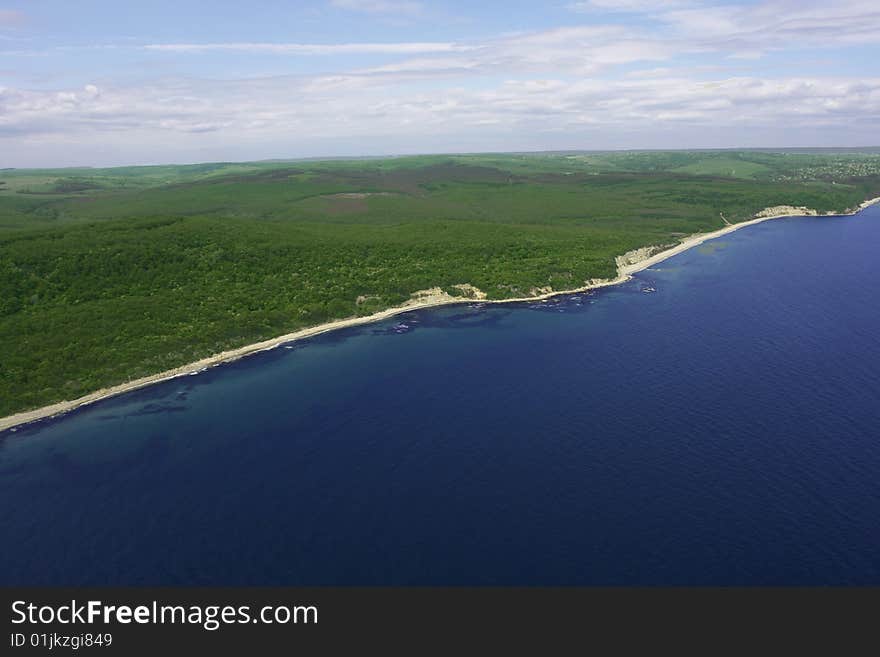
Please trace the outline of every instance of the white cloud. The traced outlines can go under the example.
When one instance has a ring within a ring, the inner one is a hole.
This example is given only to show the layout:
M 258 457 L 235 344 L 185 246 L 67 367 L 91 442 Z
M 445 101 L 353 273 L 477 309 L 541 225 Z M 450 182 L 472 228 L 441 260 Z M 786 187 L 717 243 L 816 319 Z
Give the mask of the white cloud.
M 579 13 L 586 13 L 598 11 L 614 12 L 643 13 L 679 7 L 693 3 L 688 0 L 584 0 L 568 4 L 566 8 Z
M 245 52 L 259 54 L 300 55 L 388 54 L 411 54 L 449 52 L 464 50 L 465 46 L 452 43 L 435 42 L 369 43 L 319 44 L 289 43 L 260 43 L 234 42 L 232 43 L 184 43 L 150 44 L 142 47 L 147 50 L 181 53 L 199 53 L 215 51 L 224 51 Z
M 434 42 L 416 43 L 361 43 L 327 44 L 273 43 L 212 43 L 200 44 L 184 43 L 152 44 L 143 46 L 146 50 L 181 54 L 225 51 L 298 56 L 359 54 L 377 54 L 404 57 L 398 60 L 368 69 L 349 71 L 353 74 L 398 73 L 412 77 L 421 74 L 427 78 L 457 74 L 485 75 L 506 72 L 525 74 L 543 71 L 579 75 L 593 74 L 606 67 L 634 62 L 663 60 L 689 47 L 618 26 L 582 26 L 556 29 L 472 43 Z
M 503 71 L 523 74 L 543 71 L 557 74 L 590 75 L 616 65 L 669 60 L 677 56 L 698 53 L 712 53 L 741 60 L 756 59 L 771 51 L 800 46 L 809 38 L 811 48 L 834 47 L 880 42 L 880 4 L 872 0 L 839 0 L 833 4 L 797 0 L 771 0 L 752 5 L 680 6 L 672 10 L 669 0 L 593 0 L 607 6 L 645 7 L 662 4 L 665 9 L 651 15 L 660 22 L 656 28 L 638 27 L 628 24 L 607 24 L 565 27 L 473 42 L 353 43 L 329 44 L 287 43 L 169 43 L 144 46 L 147 50 L 180 53 L 197 53 L 227 51 L 299 56 L 354 54 L 379 54 L 392 56 L 429 55 L 434 57 L 399 60 L 385 65 L 380 70 L 415 73 L 422 69 L 426 76 L 445 75 L 455 71 L 482 74 Z
M 770 0 L 748 5 L 678 5 L 652 0 L 593 0 L 605 7 L 662 7 L 650 14 L 654 22 L 579 25 L 463 42 L 335 43 L 162 43 L 116 46 L 181 57 L 202 53 L 231 52 L 290 56 L 383 55 L 381 61 L 338 67 L 333 73 L 238 80 L 164 80 L 133 87 L 108 82 L 37 90 L 6 86 L 0 90 L 0 136 L 7 140 L 0 154 L 31 152 L 22 144 L 70 142 L 117 144 L 134 149 L 192 147 L 190 159 L 204 159 L 202 148 L 261 142 L 270 145 L 252 157 L 292 154 L 273 150 L 283 143 L 375 143 L 387 153 L 391 143 L 412 144 L 414 149 L 479 148 L 486 134 L 500 135 L 492 148 L 527 141 L 537 147 L 578 147 L 568 137 L 592 129 L 611 140 L 633 135 L 645 141 L 626 145 L 659 147 L 657 135 L 763 135 L 774 140 L 777 133 L 799 135 L 802 145 L 842 135 L 868 143 L 880 133 L 880 78 L 858 79 L 855 74 L 819 75 L 807 64 L 767 73 L 750 58 L 769 57 L 777 49 L 818 48 L 880 43 L 880 5 L 874 0 L 838 0 L 833 3 L 804 0 Z M 664 146 L 702 145 L 677 138 Z
M 697 39 L 718 49 L 735 49 L 760 50 L 803 44 L 808 38 L 810 47 L 838 47 L 845 44 L 880 42 L 880 4 L 873 0 L 837 0 L 830 2 L 811 0 L 769 0 L 761 3 L 745 5 L 728 5 L 680 9 L 657 15 L 682 37 Z
M 421 14 L 424 9 L 424 5 L 420 2 L 408 0 L 331 0 L 330 4 L 336 7 L 349 10 L 368 13 L 387 14 L 410 16 Z
M 474 126 L 490 124 L 514 134 L 523 131 L 564 132 L 587 124 L 611 130 L 664 129 L 664 125 L 765 127 L 782 124 L 807 130 L 858 122 L 880 124 L 880 79 L 810 78 L 765 79 L 752 77 L 721 78 L 714 80 L 659 75 L 652 77 L 611 80 L 585 79 L 574 82 L 561 79 L 510 80 L 477 90 L 452 85 L 432 90 L 404 85 L 396 78 L 328 76 L 313 78 L 277 78 L 231 82 L 180 81 L 135 88 L 100 88 L 90 85 L 80 89 L 43 91 L 0 88 L 0 135 L 13 136 L 59 133 L 70 135 L 131 131 L 168 143 L 168 134 L 222 132 L 223 139 L 274 138 L 303 134 L 316 138 L 392 135 L 418 137 L 439 133 L 465 133 Z
M 567 5 L 570 9 L 581 13 L 598 11 L 636 13 L 667 26 L 666 37 L 701 45 L 712 50 L 741 52 L 744 59 L 765 51 L 799 44 L 810 38 L 812 47 L 833 47 L 847 44 L 880 43 L 880 4 L 875 0 L 767 0 L 755 3 L 703 2 L 696 0 L 584 0 Z
M 638 62 L 665 60 L 688 48 L 667 40 L 653 38 L 649 35 L 615 26 L 562 28 L 486 41 L 478 44 L 460 44 L 448 53 L 438 53 L 434 56 L 410 58 L 352 72 L 358 74 L 406 74 L 412 77 L 420 74 L 427 78 L 455 75 L 496 75 L 500 74 L 529 75 L 543 73 L 578 76 L 593 75 L 609 67 Z

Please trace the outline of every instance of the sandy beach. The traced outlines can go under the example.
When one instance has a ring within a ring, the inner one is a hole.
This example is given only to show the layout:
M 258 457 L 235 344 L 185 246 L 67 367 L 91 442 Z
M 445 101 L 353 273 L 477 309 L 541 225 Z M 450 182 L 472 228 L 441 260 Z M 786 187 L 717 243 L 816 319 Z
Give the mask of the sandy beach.
M 362 325 L 379 321 L 414 310 L 453 304 L 474 303 L 507 303 L 530 302 L 619 284 L 630 279 L 633 274 L 653 266 L 669 258 L 708 241 L 740 229 L 777 218 L 793 216 L 846 216 L 854 214 L 880 201 L 879 197 L 864 202 L 852 212 L 820 214 L 814 210 L 805 207 L 779 206 L 764 209 L 752 219 L 736 224 L 730 224 L 716 231 L 691 235 L 676 245 L 658 252 L 656 247 L 645 247 L 617 257 L 618 275 L 612 279 L 594 280 L 579 288 L 568 290 L 552 291 L 533 296 L 499 300 L 486 300 L 477 289 L 469 288 L 476 298 L 464 299 L 447 295 L 438 288 L 416 292 L 408 303 L 367 316 L 337 320 L 231 350 L 219 353 L 180 367 L 100 390 L 71 401 L 63 401 L 37 409 L 19 413 L 0 419 L 0 431 L 68 412 L 104 399 L 174 378 L 187 375 L 256 353 L 272 349 L 289 343 L 343 328 Z

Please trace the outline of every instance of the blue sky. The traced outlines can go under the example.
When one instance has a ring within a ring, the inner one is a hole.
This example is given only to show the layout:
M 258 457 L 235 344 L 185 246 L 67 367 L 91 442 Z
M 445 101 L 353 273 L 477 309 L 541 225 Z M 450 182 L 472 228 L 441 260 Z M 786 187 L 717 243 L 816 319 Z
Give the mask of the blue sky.
M 576 149 L 880 145 L 880 3 L 876 0 L 761 0 L 741 1 L 659 0 L 580 0 L 539 2 L 431 2 L 424 0 L 213 1 L 155 0 L 148 2 L 0 0 L 0 166 L 96 165 L 429 152 Z

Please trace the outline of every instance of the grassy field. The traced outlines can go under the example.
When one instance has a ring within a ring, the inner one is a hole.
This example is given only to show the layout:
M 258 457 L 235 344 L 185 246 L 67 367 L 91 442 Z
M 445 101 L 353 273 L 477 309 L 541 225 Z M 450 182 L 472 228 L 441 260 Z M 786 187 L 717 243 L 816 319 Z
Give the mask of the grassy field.
M 592 278 L 614 276 L 614 257 L 639 246 L 672 244 L 683 235 L 722 227 L 721 212 L 730 222 L 745 220 L 764 207 L 783 204 L 806 205 L 822 211 L 843 210 L 880 193 L 880 155 L 873 153 L 694 152 L 495 154 L 316 161 L 240 163 L 100 169 L 0 170 L 0 415 L 76 397 L 102 387 L 177 366 L 217 352 L 337 318 L 369 314 L 404 301 L 416 290 L 471 283 L 495 299 L 529 295 L 536 288 L 571 289 Z

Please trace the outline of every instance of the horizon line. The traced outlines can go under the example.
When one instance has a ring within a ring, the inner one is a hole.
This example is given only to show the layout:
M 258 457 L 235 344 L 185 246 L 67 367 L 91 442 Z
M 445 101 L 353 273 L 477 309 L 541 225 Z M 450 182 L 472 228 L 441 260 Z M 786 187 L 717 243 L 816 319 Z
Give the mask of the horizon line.
M 261 158 L 252 160 L 226 160 L 171 162 L 134 163 L 105 166 L 84 164 L 80 165 L 29 167 L 0 167 L 0 171 L 15 171 L 63 169 L 112 169 L 138 167 L 187 166 L 196 166 L 210 164 L 250 164 L 296 162 L 310 161 L 315 162 L 335 160 L 369 160 L 438 156 L 521 155 L 632 153 L 647 152 L 657 153 L 668 152 L 718 152 L 723 151 L 746 152 L 794 152 L 801 151 L 852 152 L 877 151 L 880 155 L 880 144 L 859 146 L 779 146 L 744 147 L 738 146 L 724 147 L 662 148 L 617 148 L 595 149 L 554 149 L 498 151 L 466 151 L 399 153 L 347 155 L 339 155 Z

